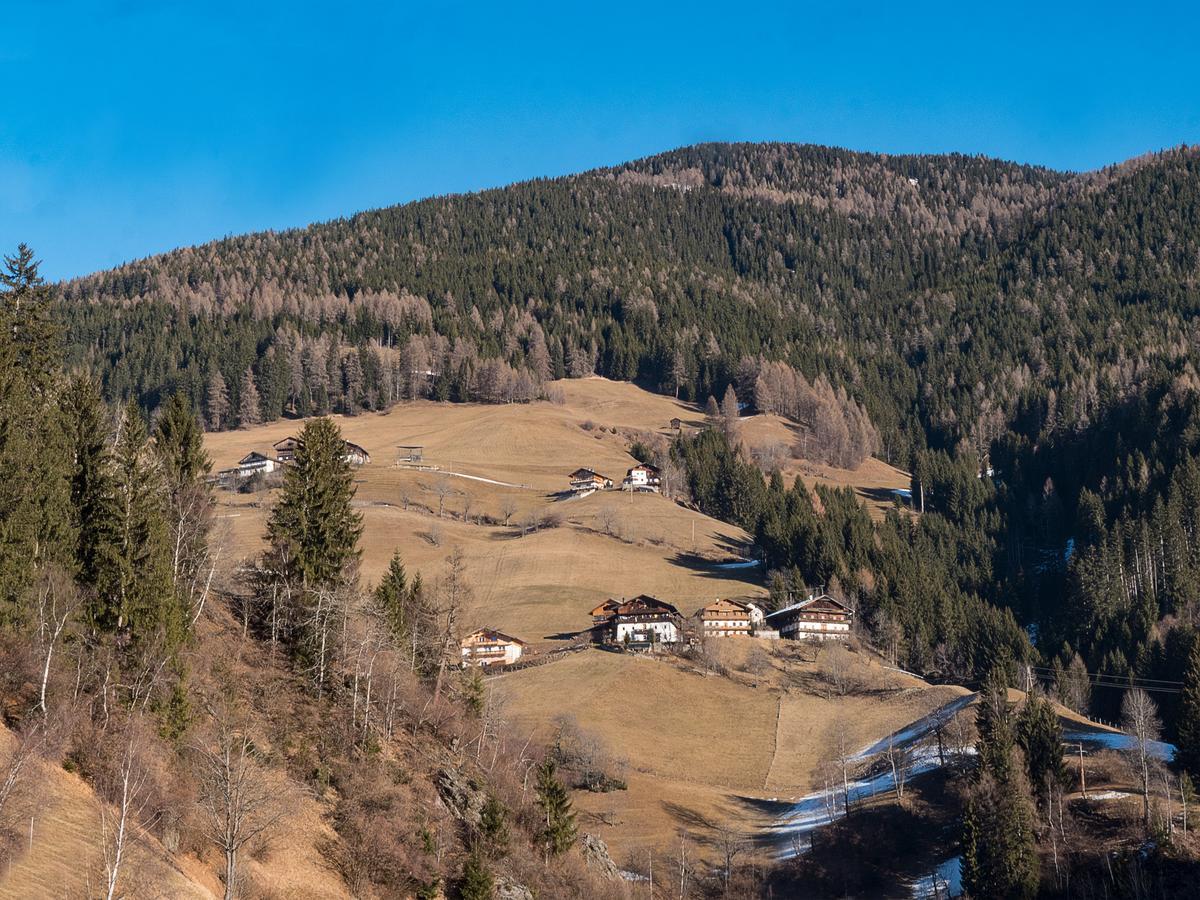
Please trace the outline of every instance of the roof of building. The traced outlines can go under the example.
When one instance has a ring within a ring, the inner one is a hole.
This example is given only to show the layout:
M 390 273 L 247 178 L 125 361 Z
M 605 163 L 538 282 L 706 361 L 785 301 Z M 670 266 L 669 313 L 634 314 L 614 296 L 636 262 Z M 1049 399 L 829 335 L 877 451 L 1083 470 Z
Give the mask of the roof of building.
M 568 477 L 574 480 L 594 479 L 597 478 L 604 480 L 608 480 L 604 476 L 592 469 L 584 467 L 573 471 Z
M 659 468 L 649 463 L 640 463 L 628 469 L 628 473 L 631 473 L 635 471 L 642 470 L 646 471 L 649 473 L 659 473 Z
M 271 458 L 257 451 L 252 451 L 238 461 L 239 466 L 245 465 L 256 462 L 272 462 Z
M 281 439 L 272 444 L 273 449 L 289 449 L 299 445 L 299 441 L 297 437 L 293 436 L 288 436 Z
M 678 615 L 678 611 L 675 606 L 648 595 L 640 595 L 627 601 L 622 601 L 612 613 L 616 616 L 628 616 L 661 613 L 661 614 Z
M 474 637 L 484 636 L 492 640 L 517 644 L 522 646 L 526 646 L 526 642 L 520 639 L 497 630 L 485 627 L 477 629 L 468 634 L 463 637 L 462 644 Z
M 732 606 L 748 614 L 752 611 L 753 604 L 743 601 L 727 598 L 720 598 L 700 608 L 696 613 L 697 616 L 702 616 L 706 611 L 717 609 L 720 605 L 725 604 Z
M 364 455 L 369 456 L 368 451 L 360 445 L 359 445 L 347 440 L 343 442 L 346 450 L 352 452 L 356 451 Z
M 848 615 L 852 612 L 846 604 L 827 594 L 821 594 L 811 596 L 804 600 L 773 612 L 766 616 L 767 620 L 786 613 L 799 611 L 817 604 L 832 604 L 838 607 L 840 611 Z

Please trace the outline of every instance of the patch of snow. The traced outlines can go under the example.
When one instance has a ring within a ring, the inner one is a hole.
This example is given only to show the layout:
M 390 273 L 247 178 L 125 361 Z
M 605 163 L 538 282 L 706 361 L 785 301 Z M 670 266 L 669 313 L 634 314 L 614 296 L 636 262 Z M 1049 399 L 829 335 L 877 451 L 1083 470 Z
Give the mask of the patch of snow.
M 962 883 L 961 856 L 955 856 L 945 861 L 930 875 L 918 879 L 912 884 L 911 893 L 912 900 L 939 900 L 961 896 L 963 892 Z
M 439 470 L 439 474 L 451 476 L 499 486 L 518 488 L 528 488 L 528 485 L 510 483 L 478 476 L 475 476 L 457 472 L 443 470 Z
M 933 732 L 935 723 L 940 716 L 942 721 L 948 721 L 959 711 L 971 703 L 975 698 L 975 694 L 968 694 L 949 702 L 923 718 L 919 719 L 902 729 L 861 750 L 853 757 L 855 761 L 861 761 L 885 751 L 890 743 L 894 746 L 901 747 L 913 744 Z
M 1107 790 L 1099 792 L 1089 792 L 1086 799 L 1091 800 L 1111 800 L 1129 797 L 1134 795 L 1128 792 L 1113 790 Z
M 731 562 L 714 564 L 713 568 L 720 570 L 736 570 L 753 568 L 760 565 L 760 560 L 755 559 L 751 560 L 739 560 Z
M 1070 731 L 1064 733 L 1064 741 L 1068 743 L 1082 743 L 1090 749 L 1125 751 L 1135 747 L 1135 739 L 1130 735 L 1120 732 L 1086 731 Z M 1156 758 L 1166 762 L 1173 760 L 1177 750 L 1174 744 L 1153 740 L 1149 745 L 1151 753 Z
M 840 784 L 832 796 L 827 791 L 817 791 L 800 798 L 778 817 L 770 832 L 778 845 L 780 858 L 789 858 L 805 850 L 803 837 L 845 815 L 845 805 Z M 907 747 L 911 749 L 908 777 L 912 778 L 940 768 L 942 763 L 936 747 L 921 743 L 933 732 L 937 720 L 946 721 L 972 701 L 976 695 L 968 694 L 944 705 L 937 710 L 883 739 L 858 751 L 852 758 L 856 763 L 864 762 L 886 750 L 890 741 L 894 747 Z M 885 767 L 877 773 L 850 781 L 848 788 L 849 803 L 853 805 L 862 800 L 894 789 L 894 780 L 891 770 Z

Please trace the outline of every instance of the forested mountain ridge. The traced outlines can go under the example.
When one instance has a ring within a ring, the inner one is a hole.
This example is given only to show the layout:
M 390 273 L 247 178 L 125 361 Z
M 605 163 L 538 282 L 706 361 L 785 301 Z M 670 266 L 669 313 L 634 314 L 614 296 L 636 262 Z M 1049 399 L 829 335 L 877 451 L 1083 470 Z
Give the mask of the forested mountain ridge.
M 852 445 L 912 469 L 927 511 L 917 527 L 898 519 L 873 530 L 853 502 L 785 496 L 710 445 L 693 454 L 696 483 L 738 486 L 698 500 L 711 512 L 754 531 L 772 567 L 810 585 L 836 581 L 862 596 L 872 626 L 910 667 L 951 677 L 982 673 L 1001 646 L 1025 654 L 1016 624 L 993 619 L 977 601 L 1014 609 L 1022 623 L 1038 623 L 1042 654 L 1068 664 L 1077 649 L 1091 668 L 1178 679 L 1184 652 L 1162 663 L 1160 620 L 1190 626 L 1200 563 L 1190 549 L 1187 463 L 1200 448 L 1195 367 L 1200 266 L 1200 153 L 1184 147 L 1091 173 L 1071 174 L 968 156 L 884 156 L 788 144 L 708 144 L 589 173 L 382 209 L 303 229 L 236 237 L 170 253 L 58 286 L 74 362 L 96 370 L 111 397 L 133 395 L 148 409 L 178 388 L 207 410 L 210 428 L 297 414 L 381 408 L 404 396 L 498 402 L 539 397 L 550 379 L 599 373 L 701 401 L 733 387 L 741 401 L 828 426 L 830 447 Z
M 291 404 L 304 404 L 303 383 L 329 380 L 328 397 L 307 398 L 313 408 L 384 405 L 413 386 L 401 384 L 412 369 L 434 371 L 498 357 L 538 379 L 591 372 L 643 381 L 699 399 L 720 392 L 747 355 L 784 359 L 812 378 L 822 373 L 866 404 L 896 462 L 926 442 L 909 413 L 919 405 L 936 444 L 986 436 L 986 422 L 1028 385 L 1027 356 L 1036 366 L 1048 343 L 1067 358 L 1044 361 L 1074 381 L 1078 355 L 1095 356 L 1109 340 L 1080 342 L 1072 307 L 1089 268 L 1110 261 L 1108 277 L 1126 282 L 1168 272 L 1143 258 L 1133 225 L 1173 230 L 1154 206 L 1172 200 L 1194 175 L 1195 155 L 1179 150 L 1083 177 L 966 156 L 887 157 L 811 146 L 711 144 L 688 148 L 607 170 L 378 210 L 304 229 L 236 237 L 143 260 L 60 286 L 76 359 L 100 369 L 111 395 L 135 394 L 148 406 L 178 383 L 201 402 L 211 374 L 221 373 L 236 411 L 245 371 L 251 367 L 267 418 Z M 1176 265 L 1194 257 L 1194 228 L 1181 220 Z M 1077 239 L 1117 210 L 1118 228 Z M 1152 342 L 1158 351 L 1177 342 L 1174 332 Z M 1082 264 L 1088 243 L 1103 251 Z M 1189 214 L 1177 203 L 1166 216 Z M 1045 321 L 1031 319 L 1031 302 Z

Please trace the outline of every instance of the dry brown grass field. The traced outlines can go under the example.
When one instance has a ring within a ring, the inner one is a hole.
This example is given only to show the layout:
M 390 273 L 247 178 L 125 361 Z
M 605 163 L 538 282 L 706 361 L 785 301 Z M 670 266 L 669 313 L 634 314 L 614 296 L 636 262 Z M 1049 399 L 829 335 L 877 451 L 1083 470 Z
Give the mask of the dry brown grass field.
M 563 716 L 599 742 L 617 770 L 628 771 L 629 790 L 598 794 L 578 793 L 575 799 L 589 823 L 620 856 L 650 845 L 667 851 L 683 829 L 701 844 L 726 828 L 748 835 L 768 824 L 748 800 L 799 797 L 814 789 L 814 773 L 832 750 L 834 729 L 844 727 L 849 744 L 856 750 L 899 729 L 967 691 L 956 687 L 933 687 L 919 679 L 884 667 L 874 655 L 862 650 L 852 656 L 849 687 L 843 695 L 825 683 L 818 649 L 744 639 L 725 639 L 718 648 L 728 674 L 706 674 L 693 663 L 668 657 L 646 658 L 594 650 L 551 664 L 497 676 L 490 682 L 507 717 L 546 742 L 552 741 Z M 749 655 L 760 649 L 771 655 L 770 669 L 754 678 L 742 670 Z
M 4 900 L 24 900 L 35 897 L 80 897 L 103 896 L 102 881 L 101 807 L 91 788 L 76 776 L 48 763 L 39 763 L 28 807 L 36 812 L 25 824 L 29 841 L 0 879 L 0 897 Z M 221 888 L 201 865 L 191 866 L 168 855 L 158 841 L 146 835 L 133 843 L 128 871 L 135 874 L 125 882 L 125 889 L 134 896 L 163 896 L 203 900 L 221 896 Z M 14 736 L 0 724 L 0 752 L 16 742 Z
M 676 604 L 685 615 L 717 596 L 763 596 L 753 570 L 716 571 L 711 565 L 745 552 L 748 534 L 657 495 L 607 492 L 563 500 L 568 473 L 584 465 L 618 481 L 635 461 L 626 450 L 633 438 L 670 439 L 674 417 L 688 430 L 704 426 L 703 414 L 693 407 L 626 383 L 590 378 L 559 382 L 566 402 L 497 406 L 419 402 L 398 405 L 386 413 L 337 419 L 345 437 L 370 451 L 372 462 L 356 470 L 358 503 L 365 519 L 361 574 L 374 584 L 397 548 L 409 569 L 435 582 L 452 547 L 461 549 L 473 591 L 464 626 L 488 625 L 518 635 L 544 651 L 589 624 L 588 610 L 606 597 L 649 593 Z M 775 656 L 771 672 L 757 686 L 736 668 L 750 645 L 726 647 L 732 677 L 703 675 L 692 664 L 590 651 L 544 666 L 503 675 L 490 682 L 510 719 L 542 740 L 552 736 L 556 719 L 566 714 L 597 736 L 628 773 L 629 791 L 576 795 L 586 826 L 602 834 L 619 856 L 645 846 L 667 847 L 688 820 L 750 831 L 762 824 L 741 797 L 797 796 L 809 790 L 834 722 L 844 721 L 854 741 L 863 746 L 923 715 L 955 693 L 882 668 L 865 653 L 858 658 L 864 690 L 836 698 L 814 683 L 816 665 L 793 652 Z M 889 489 L 908 486 L 908 476 L 874 458 L 850 472 L 788 458 L 784 474 L 813 483 L 852 486 L 877 512 L 890 504 Z M 218 533 L 228 562 L 258 552 L 274 492 L 238 494 L 221 491 Z M 269 451 L 271 443 L 297 431 L 300 423 L 286 422 L 207 436 L 207 446 L 217 468 L 230 467 L 249 450 Z M 788 424 L 775 416 L 743 418 L 738 435 L 748 448 L 795 441 Z M 422 445 L 423 468 L 398 462 L 398 445 Z M 536 518 L 557 520 L 553 527 L 526 528 Z

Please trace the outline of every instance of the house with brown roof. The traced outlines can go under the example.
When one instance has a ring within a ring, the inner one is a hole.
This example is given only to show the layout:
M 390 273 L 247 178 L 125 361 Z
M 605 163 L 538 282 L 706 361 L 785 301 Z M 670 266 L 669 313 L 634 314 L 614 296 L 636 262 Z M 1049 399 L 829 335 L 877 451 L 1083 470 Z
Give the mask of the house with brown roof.
M 698 622 L 699 632 L 702 637 L 718 637 L 751 636 L 763 625 L 764 615 L 761 609 L 752 602 L 729 599 L 718 599 L 700 609 L 694 614 Z
M 272 445 L 276 460 L 281 463 L 291 463 L 295 461 L 295 454 L 299 444 L 298 439 L 294 436 L 288 436 L 276 442 Z
M 525 651 L 526 643 L 520 639 L 489 628 L 480 628 L 463 637 L 460 643 L 462 662 L 464 666 L 479 666 L 510 665 L 520 659 Z
M 768 627 L 777 629 L 783 638 L 802 640 L 844 640 L 849 637 L 853 615 L 852 610 L 841 601 L 827 594 L 811 595 L 805 600 L 774 612 L 765 617 L 765 623 Z
M 633 650 L 653 649 L 656 645 L 679 643 L 682 621 L 677 608 L 670 604 L 648 595 L 640 595 L 630 600 L 610 600 L 593 610 L 593 633 L 600 642 Z
M 658 491 L 661 482 L 660 471 L 657 467 L 647 463 L 641 463 L 628 470 L 622 484 L 623 489 L 634 491 Z
M 345 452 L 344 457 L 351 465 L 360 466 L 370 463 L 371 459 L 370 455 L 366 449 L 359 445 L 348 441 L 344 441 Z
M 294 436 L 288 436 L 274 443 L 272 448 L 277 462 L 286 464 L 293 463 L 300 445 L 299 439 Z M 360 466 L 370 463 L 371 459 L 370 455 L 364 447 L 344 439 L 344 457 L 351 465 Z
M 612 480 L 587 467 L 578 469 L 569 475 L 571 491 L 576 494 L 586 494 L 594 491 L 612 488 Z

